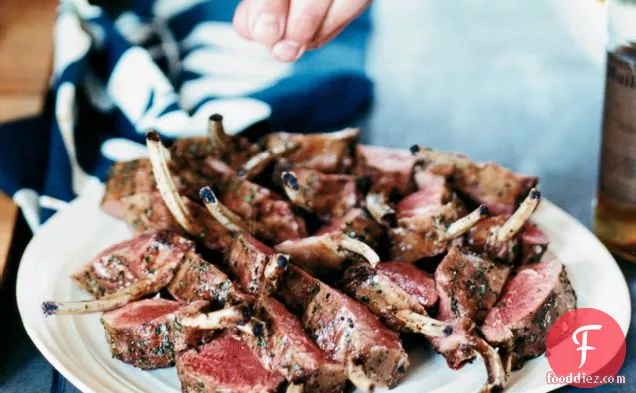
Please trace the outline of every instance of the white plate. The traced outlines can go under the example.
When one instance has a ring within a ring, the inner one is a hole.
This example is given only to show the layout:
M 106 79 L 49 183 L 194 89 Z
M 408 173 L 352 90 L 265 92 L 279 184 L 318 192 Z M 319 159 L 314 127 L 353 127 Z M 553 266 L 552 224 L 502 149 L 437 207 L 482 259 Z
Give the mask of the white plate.
M 149 372 L 139 370 L 111 358 L 99 320 L 99 315 L 44 317 L 39 309 L 43 300 L 76 300 L 88 298 L 68 278 L 71 273 L 107 246 L 130 237 L 130 233 L 124 224 L 103 213 L 98 207 L 103 189 L 96 187 L 73 202 L 44 225 L 27 247 L 20 265 L 17 284 L 17 297 L 19 309 L 26 330 L 38 349 L 68 380 L 84 392 L 129 392 L 180 393 L 180 385 L 174 368 Z M 626 333 L 629 325 L 631 309 L 629 293 L 623 276 L 612 256 L 591 232 L 563 211 L 547 201 L 543 201 L 535 215 L 535 220 L 551 239 L 551 248 L 565 264 L 578 297 L 578 306 L 599 308 L 614 317 Z M 457 372 L 449 370 L 441 356 L 436 355 L 423 344 L 408 349 L 412 362 L 412 368 L 407 379 L 391 392 L 398 393 L 445 392 L 475 392 L 485 380 L 485 372 L 480 360 Z M 512 375 L 507 392 L 548 392 L 558 386 L 546 385 L 546 373 L 551 370 L 544 356 L 528 362 L 522 370 Z

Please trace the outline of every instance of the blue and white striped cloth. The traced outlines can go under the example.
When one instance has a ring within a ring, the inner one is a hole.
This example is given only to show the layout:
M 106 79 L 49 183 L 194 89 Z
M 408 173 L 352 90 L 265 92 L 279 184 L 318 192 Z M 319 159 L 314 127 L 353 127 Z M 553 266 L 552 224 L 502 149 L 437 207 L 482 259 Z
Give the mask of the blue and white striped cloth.
M 368 107 L 371 99 L 371 84 L 364 72 L 367 39 L 371 28 L 367 11 L 331 43 L 319 50 L 307 53 L 297 64 L 281 64 L 270 59 L 264 48 L 240 39 L 230 24 L 237 0 L 135 0 L 129 9 L 112 19 L 105 11 L 82 0 L 61 0 L 54 32 L 54 62 L 48 104 L 43 116 L 0 126 L 0 189 L 12 197 L 21 208 L 28 223 L 34 229 L 93 183 L 103 181 L 113 161 L 137 158 L 145 154 L 144 133 L 154 128 L 167 138 L 204 135 L 209 115 L 216 112 L 223 114 L 228 132 L 240 132 L 249 128 L 257 134 L 273 130 L 311 132 L 344 126 L 359 118 Z

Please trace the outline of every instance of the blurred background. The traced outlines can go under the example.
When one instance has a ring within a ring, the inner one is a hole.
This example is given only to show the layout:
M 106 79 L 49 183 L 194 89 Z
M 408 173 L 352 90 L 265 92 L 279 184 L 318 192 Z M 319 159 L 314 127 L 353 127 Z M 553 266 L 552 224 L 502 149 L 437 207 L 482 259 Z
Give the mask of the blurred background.
M 374 3 L 375 32 L 372 36 L 368 60 L 368 70 L 375 83 L 375 103 L 369 119 L 366 136 L 373 143 L 394 146 L 408 146 L 413 143 L 423 143 L 439 149 L 457 150 L 480 160 L 496 160 L 520 171 L 539 175 L 543 190 L 549 198 L 589 226 L 591 222 L 591 202 L 595 191 L 604 80 L 605 11 L 602 3 L 595 1 L 545 0 L 526 2 L 468 0 L 464 1 L 380 0 Z

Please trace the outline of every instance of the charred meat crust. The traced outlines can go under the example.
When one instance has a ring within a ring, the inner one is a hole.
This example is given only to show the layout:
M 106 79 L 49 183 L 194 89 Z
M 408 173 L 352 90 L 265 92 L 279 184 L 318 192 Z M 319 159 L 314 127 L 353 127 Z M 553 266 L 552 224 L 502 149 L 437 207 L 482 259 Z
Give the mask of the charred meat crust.
M 438 298 L 434 280 L 426 273 L 421 271 L 411 264 L 393 262 L 379 263 L 376 269 L 365 263 L 359 263 L 350 267 L 345 272 L 341 284 L 344 291 L 364 304 L 388 326 L 399 331 L 410 331 L 402 320 L 396 317 L 396 311 L 403 310 L 409 310 L 421 315 L 426 315 L 426 309 L 436 305 Z
M 480 330 L 491 344 L 500 347 L 511 357 L 512 367 L 516 369 L 521 367 L 525 359 L 536 357 L 545 352 L 547 335 L 554 322 L 565 313 L 576 308 L 576 295 L 569 280 L 565 267 L 552 255 L 546 254 L 541 261 L 537 263 L 519 266 L 515 272 L 515 276 L 510 279 L 506 285 L 499 301 L 490 311 Z
M 258 319 L 264 321 L 267 327 L 265 341 L 251 340 L 252 350 L 258 353 L 263 363 L 271 369 L 280 372 L 290 383 L 303 384 L 304 392 L 327 393 L 342 392 L 347 378 L 343 366 L 330 358 L 312 341 L 303 328 L 299 320 L 280 303 L 271 297 L 266 296 L 260 298 L 255 307 L 254 314 Z
M 351 362 L 362 367 L 366 375 L 377 384 L 390 387 L 394 386 L 404 377 L 409 365 L 408 358 L 400 342 L 399 335 L 386 327 L 363 305 L 321 282 L 297 267 L 290 266 L 283 281 L 279 295 L 285 303 L 301 312 L 303 325 L 310 334 L 317 345 L 333 359 L 343 364 Z
M 100 253 L 70 277 L 78 286 L 98 298 L 124 289 L 141 278 L 151 275 L 160 268 L 165 267 L 176 269 L 187 253 L 195 247 L 193 243 L 175 233 L 166 231 L 153 231 L 143 233 L 132 239 L 113 245 Z
M 186 256 L 183 262 L 177 271 L 173 279 L 167 287 L 168 292 L 178 301 L 187 303 L 198 300 L 204 300 L 209 302 L 213 308 L 221 308 L 227 305 L 251 304 L 254 299 L 238 290 L 235 285 L 226 274 L 194 252 L 190 252 Z
M 498 299 L 512 269 L 509 265 L 497 263 L 483 256 L 454 246 L 449 251 L 436 270 L 435 277 L 440 297 L 440 313 L 447 314 L 441 319 L 460 319 L 464 318 L 480 323 Z
M 201 301 L 185 305 L 162 299 L 149 299 L 132 303 L 122 308 L 105 313 L 100 320 L 105 329 L 106 339 L 113 356 L 126 363 L 142 369 L 153 369 L 173 366 L 175 362 L 175 357 L 178 352 L 199 344 L 209 339 L 209 334 L 204 331 L 188 328 L 179 323 L 180 318 L 198 313 L 207 306 L 207 302 Z
M 296 152 L 289 155 L 282 161 L 312 169 L 318 170 L 324 173 L 346 173 L 352 164 L 352 159 L 351 152 L 360 134 L 360 130 L 349 129 L 331 133 L 315 134 L 296 134 L 281 132 L 268 134 L 264 140 L 265 147 L 269 149 L 283 144 L 290 141 L 298 143 L 300 147 Z

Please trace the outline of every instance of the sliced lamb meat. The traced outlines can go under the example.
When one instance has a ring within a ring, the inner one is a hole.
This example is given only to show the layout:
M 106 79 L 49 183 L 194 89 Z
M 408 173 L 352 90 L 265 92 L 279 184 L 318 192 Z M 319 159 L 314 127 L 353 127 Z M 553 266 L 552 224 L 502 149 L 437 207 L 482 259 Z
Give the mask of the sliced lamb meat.
M 435 278 L 440 298 L 440 315 L 443 320 L 466 318 L 481 323 L 497 300 L 512 269 L 510 265 L 494 262 L 491 259 L 467 250 L 463 250 L 457 247 L 452 247 L 437 268 L 435 274 Z
M 319 216 L 323 220 L 328 221 L 333 217 L 341 217 L 359 204 L 361 196 L 357 189 L 356 178 L 350 175 L 336 174 L 323 174 L 316 170 L 301 168 L 294 168 L 293 172 L 288 171 L 282 172 L 282 183 L 288 197 L 293 204 Z
M 132 303 L 122 308 L 102 314 L 101 321 L 105 329 L 107 342 L 113 356 L 122 361 L 142 369 L 153 369 L 173 366 L 175 362 L 175 354 L 186 349 L 197 345 L 210 336 L 210 332 L 188 328 L 180 324 L 180 318 L 197 314 L 208 305 L 206 301 L 199 301 L 184 305 L 176 302 L 162 299 L 148 299 Z
M 317 236 L 336 232 L 343 233 L 349 237 L 362 241 L 372 247 L 376 247 L 383 232 L 381 227 L 372 219 L 368 213 L 362 209 L 356 208 L 350 210 L 342 217 L 333 218 L 330 222 L 319 229 L 314 235 Z
M 129 240 L 110 246 L 95 257 L 75 273 L 71 277 L 79 287 L 98 298 L 124 289 L 140 279 L 152 274 L 161 268 L 176 269 L 185 257 L 195 247 L 192 242 L 172 232 L 162 231 L 153 231 L 143 233 Z
M 264 296 L 259 299 L 254 311 L 254 316 L 266 324 L 265 344 L 257 340 L 252 340 L 252 348 L 269 370 L 277 370 L 291 383 L 303 386 L 302 392 L 331 393 L 342 392 L 347 378 L 342 365 L 331 359 L 312 341 L 303 328 L 299 320 L 292 314 L 278 301 L 268 296 Z
M 290 265 L 282 283 L 279 295 L 287 305 L 301 312 L 303 325 L 313 338 L 317 345 L 333 359 L 345 366 L 349 379 L 357 386 L 368 392 L 374 384 L 392 387 L 396 385 L 405 375 L 410 363 L 397 334 L 387 328 L 363 305 L 309 275 L 301 269 Z
M 409 195 L 414 189 L 413 180 L 413 167 L 415 160 L 411 153 L 407 150 L 402 150 L 362 145 L 356 145 L 356 164 L 353 171 L 364 183 L 368 183 L 367 195 L 365 199 L 366 208 L 377 222 L 394 229 L 397 225 L 396 213 L 390 201 Z
M 391 251 L 391 258 L 396 261 L 407 262 L 414 262 L 421 259 L 436 256 L 442 254 L 446 251 L 451 240 L 463 234 L 487 215 L 488 211 L 483 206 L 463 217 L 463 207 L 444 187 L 435 183 L 429 188 L 424 188 L 404 198 L 397 206 L 398 226 L 389 231 L 389 236 L 392 244 Z
M 177 233 L 182 233 L 187 236 L 177 221 L 173 217 L 159 192 L 155 191 L 147 193 L 138 193 L 121 198 L 119 201 L 121 216 L 133 233 L 139 233 L 151 230 L 165 230 Z
M 120 201 L 123 197 L 130 196 L 139 193 L 149 193 L 155 190 L 156 184 L 152 176 L 152 171 L 150 161 L 146 158 L 139 159 L 115 163 L 110 169 L 108 178 L 105 184 L 105 192 L 101 204 L 102 209 L 113 216 L 118 217 L 122 216 L 122 211 Z
M 527 223 L 524 228 L 521 234 L 521 258 L 520 262 L 521 264 L 538 262 L 546 251 L 549 244 L 549 240 L 546 234 L 538 228 L 535 224 Z
M 378 265 L 376 268 L 382 275 L 386 277 L 405 291 L 424 308 L 429 309 L 436 305 L 439 297 L 436 289 L 436 285 L 432 276 L 411 264 L 396 262 L 386 262 Z
M 281 196 L 266 188 L 246 180 L 236 179 L 229 183 L 222 195 L 222 202 L 231 210 L 247 221 L 254 224 L 254 234 L 258 237 L 272 243 L 277 243 L 287 240 L 305 237 L 307 232 L 304 220 L 299 215 L 295 214 L 289 201 L 284 200 Z
M 356 147 L 356 161 L 353 169 L 353 173 L 358 176 L 370 180 L 371 186 L 369 191 L 372 193 L 379 193 L 388 196 L 398 195 L 405 196 L 413 191 L 413 168 L 415 159 L 409 150 L 403 149 L 396 149 L 358 144 Z
M 200 196 L 212 218 L 227 231 L 232 234 L 233 238 L 229 249 L 225 255 L 225 261 L 228 268 L 244 290 L 249 294 L 257 296 L 264 293 L 269 294 L 276 290 L 283 273 L 287 267 L 290 256 L 274 253 L 272 249 L 245 232 L 245 224 L 240 218 L 229 215 L 230 211 L 220 203 L 213 191 L 208 187 L 201 189 Z
M 414 146 L 412 150 L 417 158 L 417 164 L 422 165 L 430 172 L 444 176 L 452 180 L 452 186 L 477 204 L 483 204 L 494 214 L 511 214 L 516 208 L 518 204 L 538 182 L 538 178 L 520 175 L 493 162 L 477 163 L 460 154 L 435 151 L 431 149 Z
M 510 355 L 511 366 L 516 369 L 521 367 L 525 359 L 535 357 L 545 352 L 547 335 L 554 322 L 565 313 L 576 308 L 577 299 L 564 266 L 554 255 L 545 254 L 540 262 L 519 266 L 514 275 L 507 283 L 500 299 L 490 311 L 481 327 L 481 331 L 489 343 L 504 348 Z
M 295 165 L 318 170 L 324 173 L 344 173 L 352 165 L 351 151 L 359 136 L 360 131 L 356 129 L 346 129 L 341 131 L 321 134 L 295 134 L 282 132 L 274 133 L 267 135 L 264 143 L 267 148 L 272 148 L 288 142 L 293 142 L 297 143 L 301 146 L 296 152 L 289 155 L 282 161 Z
M 196 348 L 178 354 L 176 364 L 183 392 L 202 393 L 276 393 L 284 382 L 283 376 L 278 373 L 270 371 L 263 367 L 258 358 L 241 338 L 229 333 L 225 333 L 206 344 Z
M 192 251 L 185 256 L 183 263 L 180 266 L 167 288 L 170 294 L 178 301 L 187 303 L 198 300 L 204 300 L 210 302 L 213 308 L 221 308 L 227 305 L 235 305 L 250 304 L 254 301 L 251 296 L 245 294 L 230 280 L 228 276 L 214 265 L 206 261 L 199 255 Z
M 484 390 L 500 390 L 505 382 L 506 374 L 499 354 L 486 342 L 475 333 L 475 322 L 480 323 L 497 300 L 512 269 L 510 265 L 496 263 L 487 258 L 453 246 L 438 267 L 435 273 L 435 279 L 440 299 L 438 319 L 453 324 L 452 334 L 447 337 L 430 338 L 434 349 L 445 357 L 449 366 L 454 369 L 458 369 L 478 355 L 482 357 L 485 363 L 489 377 Z
M 532 255 L 541 254 L 547 245 L 547 240 L 538 230 L 534 231 L 536 239 L 532 239 L 532 232 L 525 236 L 523 235 L 528 221 L 540 202 L 540 192 L 533 188 L 526 199 L 512 215 L 501 215 L 485 219 L 477 224 L 466 233 L 464 244 L 477 252 L 485 252 L 491 257 L 507 263 L 515 263 L 525 243 L 529 247 L 525 251 L 531 253 L 526 257 L 532 259 Z M 537 248 L 531 247 L 539 245 Z
M 180 194 L 192 199 L 196 197 L 200 188 L 212 184 L 225 184 L 235 175 L 234 170 L 218 159 L 211 156 L 199 156 L 200 152 L 184 146 L 193 146 L 190 139 L 184 139 L 176 142 L 167 154 L 171 157 L 168 164 L 176 188 Z M 102 209 L 116 217 L 121 217 L 126 214 L 126 206 L 122 206 L 122 201 L 137 195 L 146 195 L 155 192 L 157 184 L 153 176 L 152 166 L 149 158 L 141 158 L 136 160 L 116 163 L 111 167 L 104 196 L 102 200 Z
M 255 295 L 262 293 L 270 293 L 275 291 L 280 275 L 287 267 L 289 258 L 285 255 L 274 253 L 273 250 L 256 239 L 246 234 L 237 234 L 229 250 L 225 256 L 225 261 L 230 271 L 237 279 L 243 290 L 250 294 Z
M 428 317 L 426 309 L 432 307 L 437 303 L 438 297 L 435 282 L 431 276 L 421 271 L 411 264 L 396 262 L 379 263 L 375 269 L 367 264 L 356 264 L 345 271 L 341 284 L 344 291 L 364 304 L 386 324 L 394 330 L 409 332 L 414 332 L 430 336 L 439 336 L 451 334 L 449 325 L 434 320 Z

